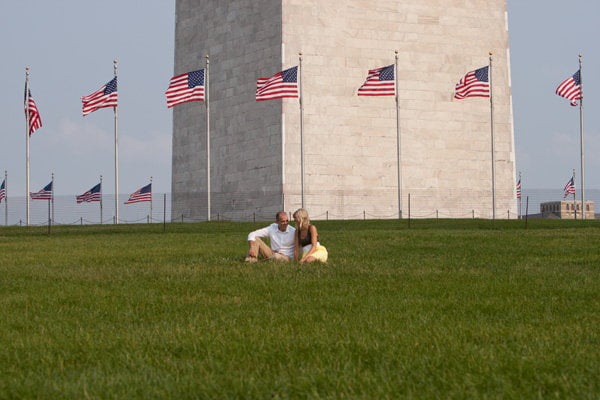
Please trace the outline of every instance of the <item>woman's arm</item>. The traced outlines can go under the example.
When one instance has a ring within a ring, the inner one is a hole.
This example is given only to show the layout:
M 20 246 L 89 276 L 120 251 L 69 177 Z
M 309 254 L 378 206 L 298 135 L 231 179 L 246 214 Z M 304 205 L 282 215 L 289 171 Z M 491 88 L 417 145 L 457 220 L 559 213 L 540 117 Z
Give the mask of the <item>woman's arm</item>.
M 298 234 L 299 230 L 294 233 L 294 259 L 297 260 L 299 259 L 302 253 L 302 247 L 300 246 Z

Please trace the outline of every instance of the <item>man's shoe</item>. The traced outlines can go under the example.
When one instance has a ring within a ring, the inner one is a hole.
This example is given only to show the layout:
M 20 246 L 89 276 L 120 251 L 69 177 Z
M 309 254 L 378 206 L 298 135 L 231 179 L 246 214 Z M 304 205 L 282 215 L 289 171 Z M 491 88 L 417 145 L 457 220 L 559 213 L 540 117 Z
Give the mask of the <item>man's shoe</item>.
M 244 261 L 250 263 L 256 263 L 258 261 L 256 257 L 247 256 Z

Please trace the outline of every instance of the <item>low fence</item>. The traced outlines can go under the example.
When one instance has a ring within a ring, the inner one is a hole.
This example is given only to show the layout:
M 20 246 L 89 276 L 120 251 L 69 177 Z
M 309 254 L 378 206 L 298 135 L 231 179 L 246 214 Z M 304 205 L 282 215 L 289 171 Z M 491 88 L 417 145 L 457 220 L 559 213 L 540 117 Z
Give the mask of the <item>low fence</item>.
M 435 189 L 426 188 L 406 190 L 402 198 L 402 209 L 399 210 L 396 190 L 379 190 L 366 195 L 361 191 L 353 191 L 324 190 L 306 194 L 304 203 L 313 220 L 376 219 L 470 219 L 515 219 L 527 215 L 535 218 L 540 212 L 540 204 L 549 201 L 559 201 L 563 199 L 563 190 L 539 189 L 523 190 L 521 199 L 517 199 L 514 191 L 496 191 L 496 201 L 495 216 L 492 212 L 492 196 L 490 191 L 463 189 L 458 188 L 442 192 Z M 276 193 L 254 192 L 221 195 L 212 194 L 211 220 L 228 221 L 271 221 L 284 203 L 284 210 L 290 213 L 300 207 L 301 201 L 299 194 L 288 194 L 284 196 Z M 205 201 L 206 193 L 195 193 L 182 196 L 175 196 L 172 220 L 181 222 L 192 221 L 206 221 L 208 212 Z M 586 191 L 586 201 L 600 201 L 600 189 L 591 189 Z M 264 203 L 263 199 L 275 200 L 276 205 L 257 207 L 255 203 Z
M 40 225 L 47 225 L 50 219 L 53 225 L 114 224 L 117 220 L 115 211 L 116 207 L 114 195 L 104 194 L 102 202 L 76 203 L 75 196 L 61 195 L 54 196 L 54 200 L 30 200 L 29 215 L 29 225 L 33 226 Z M 127 195 L 119 196 L 119 204 L 118 208 L 119 214 L 118 222 L 123 224 L 170 222 L 171 204 L 170 194 L 162 193 L 152 194 L 152 202 L 144 202 L 129 204 L 123 204 L 129 199 Z M 0 203 L 0 220 L 4 225 L 13 226 L 23 226 L 27 225 L 26 197 L 9 197 Z
M 113 195 L 104 195 L 102 203 L 97 202 L 76 204 L 75 195 L 69 196 L 59 195 L 50 203 L 46 200 L 30 200 L 29 225 L 47 225 L 49 221 L 54 225 L 112 224 L 116 222 L 115 211 L 115 200 Z M 194 212 L 172 213 L 171 193 L 154 193 L 151 201 L 126 205 L 127 196 L 119 196 L 119 223 L 129 224 L 140 223 L 201 222 L 208 220 L 208 212 L 204 195 L 200 194 L 194 202 Z M 422 219 L 492 219 L 491 207 L 488 201 L 483 202 L 473 200 L 468 191 L 457 189 L 456 195 L 461 197 L 455 203 L 455 208 L 437 208 L 429 203 L 425 204 L 428 196 L 425 191 L 412 191 L 404 196 L 401 218 Z M 399 217 L 398 206 L 392 193 L 384 193 L 390 200 L 388 205 L 375 207 L 368 199 L 357 198 L 347 202 L 344 208 L 340 208 L 338 204 L 331 204 L 331 209 L 325 201 L 326 195 L 311 196 L 307 206 L 313 220 L 374 219 L 393 219 Z M 563 200 L 563 193 L 561 189 L 531 189 L 523 190 L 521 199 L 513 198 L 506 210 L 496 206 L 495 219 L 514 219 L 527 216 L 531 218 L 540 217 L 540 203 Z M 252 208 L 245 204 L 238 210 L 226 210 L 223 203 L 216 195 L 211 207 L 211 221 L 272 221 L 279 206 Z M 26 226 L 26 202 L 24 197 L 9 197 L 0 203 L 0 225 L 11 226 Z M 586 200 L 600 205 L 600 189 L 593 188 L 586 190 Z M 298 199 L 289 199 L 282 199 L 290 215 L 297 207 Z M 238 195 L 240 199 L 244 197 L 244 193 Z M 233 200 L 228 200 L 228 207 Z M 573 200 L 571 196 L 565 200 Z

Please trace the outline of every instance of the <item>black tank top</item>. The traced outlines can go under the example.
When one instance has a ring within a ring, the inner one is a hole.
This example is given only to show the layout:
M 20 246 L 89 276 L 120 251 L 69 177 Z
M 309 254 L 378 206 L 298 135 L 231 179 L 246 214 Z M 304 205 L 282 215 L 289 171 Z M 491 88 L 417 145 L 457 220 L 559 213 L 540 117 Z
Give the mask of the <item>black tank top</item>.
M 301 238 L 301 233 L 299 229 L 297 232 L 298 240 L 301 247 L 303 247 L 307 245 L 312 243 L 312 238 L 311 231 L 310 229 L 311 225 L 308 226 L 307 234 L 305 238 Z M 318 240 L 318 235 L 317 237 L 317 242 Z

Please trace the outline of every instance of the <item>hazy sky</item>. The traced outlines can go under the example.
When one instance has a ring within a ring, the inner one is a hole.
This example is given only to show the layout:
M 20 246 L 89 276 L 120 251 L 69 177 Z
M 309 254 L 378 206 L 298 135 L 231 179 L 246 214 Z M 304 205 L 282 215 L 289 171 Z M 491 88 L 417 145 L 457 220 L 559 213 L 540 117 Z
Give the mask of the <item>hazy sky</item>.
M 99 175 L 103 174 L 106 193 L 114 193 L 113 109 L 101 109 L 85 117 L 81 115 L 81 97 L 98 89 L 113 77 L 113 58 L 119 61 L 119 110 L 120 194 L 128 194 L 146 184 L 153 175 L 153 193 L 170 192 L 172 111 L 166 108 L 164 94 L 173 71 L 174 21 L 174 0 L 106 0 L 99 2 L 83 0 L 0 0 L 0 42 L 2 90 L 0 94 L 0 180 L 8 169 L 11 197 L 25 194 L 25 124 L 23 110 L 24 67 L 29 65 L 32 95 L 41 113 L 44 126 L 31 137 L 31 191 L 37 191 L 50 181 L 50 172 L 55 172 L 56 194 L 81 194 L 99 181 Z M 523 173 L 524 186 L 531 188 L 562 188 L 575 167 L 579 174 L 579 110 L 554 94 L 555 86 L 578 70 L 578 54 L 583 53 L 583 77 L 585 93 L 585 147 L 587 188 L 600 188 L 600 159 L 597 155 L 600 150 L 600 61 L 598 41 L 599 35 L 600 0 L 508 0 L 515 139 L 517 170 Z
M 578 54 L 583 54 L 584 120 L 584 140 L 586 189 L 600 189 L 600 47 L 597 42 L 600 37 L 600 0 L 508 0 L 509 23 L 516 158 L 517 170 L 522 172 L 525 186 L 531 188 L 559 189 L 559 193 L 571 175 L 573 167 L 579 175 L 580 158 L 579 107 L 571 107 L 568 100 L 557 96 L 554 92 L 559 84 L 578 70 Z M 579 185 L 578 175 L 575 183 Z
M 57 194 L 80 194 L 92 187 L 103 174 L 104 193 L 114 193 L 114 120 L 112 108 L 100 109 L 83 118 L 80 98 L 93 92 L 113 78 L 113 59 L 118 59 L 119 127 L 119 185 L 121 194 L 128 194 L 147 184 L 153 175 L 153 193 L 171 192 L 171 147 L 172 111 L 166 108 L 164 92 L 173 73 L 174 25 L 174 0 L 107 0 L 99 1 L 77 0 L 0 0 L 0 42 L 2 90 L 0 94 L 0 129 L 2 140 L 0 144 L 0 171 L 8 170 L 10 187 L 9 195 L 16 196 L 25 194 L 25 136 L 23 102 L 25 66 L 30 66 L 30 86 L 44 125 L 32 135 L 30 142 L 30 191 L 38 191 L 51 180 L 50 173 L 55 172 L 55 190 Z

